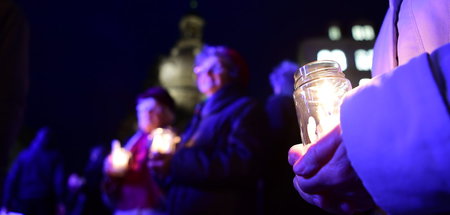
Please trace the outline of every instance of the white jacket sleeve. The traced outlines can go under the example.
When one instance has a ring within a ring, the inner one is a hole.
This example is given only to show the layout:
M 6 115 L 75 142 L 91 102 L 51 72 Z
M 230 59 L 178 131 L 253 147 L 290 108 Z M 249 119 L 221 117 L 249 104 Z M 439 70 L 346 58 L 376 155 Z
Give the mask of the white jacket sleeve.
M 431 68 L 435 67 L 440 68 L 445 78 L 447 96 L 449 95 L 450 81 L 450 43 L 433 52 L 432 56 L 440 61 L 430 61 L 430 55 L 424 54 L 419 56 L 389 73 L 380 76 L 374 79 L 372 83 L 354 90 L 346 97 L 341 108 L 341 124 L 343 132 L 343 142 L 347 150 L 350 161 L 363 183 L 378 205 L 390 214 L 431 214 L 441 212 L 450 212 L 450 115 L 444 103 L 444 96 L 440 93 L 432 74 Z

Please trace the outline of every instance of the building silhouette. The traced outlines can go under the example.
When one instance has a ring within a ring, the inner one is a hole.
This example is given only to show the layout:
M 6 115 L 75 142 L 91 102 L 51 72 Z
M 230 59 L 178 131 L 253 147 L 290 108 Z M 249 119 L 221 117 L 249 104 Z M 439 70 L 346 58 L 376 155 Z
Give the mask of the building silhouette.
M 161 85 L 166 88 L 175 101 L 178 108 L 183 112 L 188 113 L 192 113 L 195 105 L 203 98 L 197 89 L 195 81 L 195 77 L 192 70 L 193 63 L 196 55 L 202 47 L 202 39 L 204 20 L 200 17 L 194 14 L 189 14 L 181 18 L 179 25 L 181 33 L 181 37 L 176 44 L 171 50 L 170 54 L 167 58 L 163 58 L 159 66 L 158 78 Z

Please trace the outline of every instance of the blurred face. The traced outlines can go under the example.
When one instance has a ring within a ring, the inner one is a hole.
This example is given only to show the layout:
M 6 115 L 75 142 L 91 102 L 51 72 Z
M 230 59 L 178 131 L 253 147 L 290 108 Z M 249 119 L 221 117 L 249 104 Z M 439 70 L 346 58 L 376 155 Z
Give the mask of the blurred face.
M 194 72 L 196 76 L 197 86 L 200 92 L 209 97 L 215 93 L 224 86 L 230 82 L 230 78 L 227 73 L 225 69 L 221 64 L 221 63 L 217 57 L 208 57 L 200 64 L 194 67 Z
M 167 111 L 163 105 L 158 102 L 153 98 L 148 98 L 144 99 L 140 99 L 136 107 L 137 116 L 139 129 L 144 132 L 149 133 L 158 127 L 162 127 L 166 125 L 167 121 L 165 111 Z

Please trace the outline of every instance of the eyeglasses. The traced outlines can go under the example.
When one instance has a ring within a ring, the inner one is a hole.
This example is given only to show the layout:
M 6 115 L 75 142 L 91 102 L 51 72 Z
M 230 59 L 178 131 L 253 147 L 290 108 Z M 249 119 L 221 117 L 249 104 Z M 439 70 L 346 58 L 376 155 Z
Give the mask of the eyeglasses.
M 218 74 L 222 73 L 226 70 L 219 64 L 213 64 L 215 65 L 205 66 L 195 66 L 193 69 L 193 71 L 195 75 L 199 75 L 203 73 L 207 73 Z

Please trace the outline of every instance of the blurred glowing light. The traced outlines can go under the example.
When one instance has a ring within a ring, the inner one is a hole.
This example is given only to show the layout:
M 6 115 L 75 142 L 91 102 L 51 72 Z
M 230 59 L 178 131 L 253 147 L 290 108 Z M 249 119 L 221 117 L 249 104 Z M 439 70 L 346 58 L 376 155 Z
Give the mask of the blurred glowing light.
M 180 137 L 177 136 L 173 131 L 169 129 L 158 128 L 153 131 L 149 137 L 149 140 L 153 140 L 150 148 L 150 152 L 155 153 L 169 154 L 175 151 L 175 145 L 176 144 L 180 141 Z
M 373 49 L 367 50 L 360 49 L 356 50 L 354 54 L 356 67 L 359 71 L 370 71 L 372 66 L 373 53 Z
M 317 60 L 333 60 L 339 63 L 340 66 L 343 72 L 344 71 L 347 69 L 347 61 L 345 53 L 342 50 L 338 49 L 331 50 L 323 49 L 317 53 Z
M 370 82 L 372 80 L 368 78 L 362 78 L 361 80 L 360 78 L 359 85 L 359 86 L 364 85 Z
M 369 25 L 356 25 L 352 27 L 352 36 L 354 40 L 359 41 L 370 41 L 374 40 L 375 36 L 375 33 L 373 27 Z
M 332 25 L 334 26 L 330 26 L 328 30 L 328 35 L 330 39 L 330 40 L 334 41 L 342 39 L 340 38 L 342 37 L 340 28 L 338 26 Z

